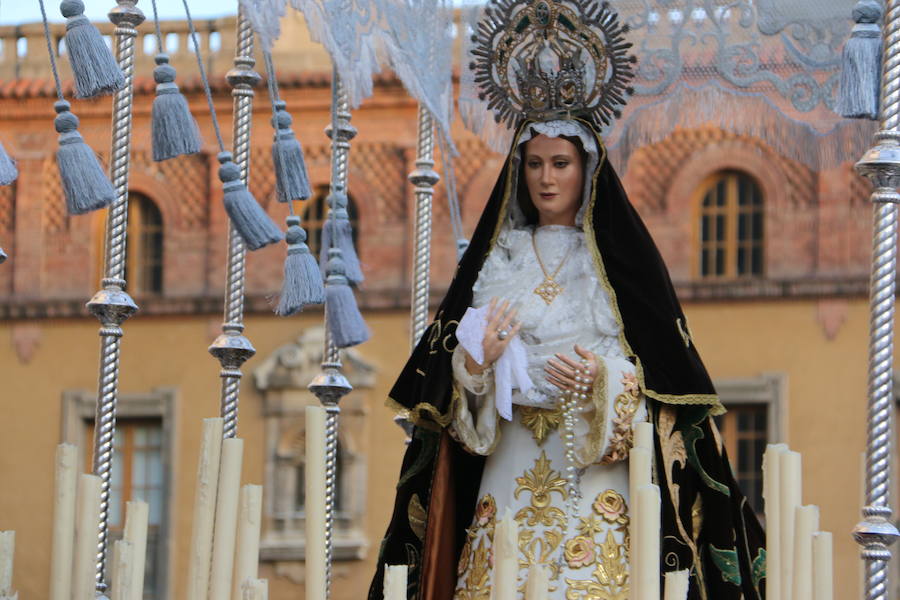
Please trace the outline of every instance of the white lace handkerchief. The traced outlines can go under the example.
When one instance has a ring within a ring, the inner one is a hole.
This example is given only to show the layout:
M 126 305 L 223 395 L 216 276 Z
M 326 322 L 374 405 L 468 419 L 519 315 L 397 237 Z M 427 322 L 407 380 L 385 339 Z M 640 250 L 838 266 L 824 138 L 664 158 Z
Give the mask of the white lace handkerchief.
M 527 372 L 527 357 L 524 345 L 517 335 L 509 343 L 506 349 L 494 365 L 495 403 L 498 412 L 503 419 L 512 420 L 512 389 L 517 387 L 524 395 L 534 386 Z M 483 364 L 484 359 L 483 348 L 483 341 L 487 324 L 488 305 L 480 308 L 468 308 L 458 325 L 456 332 L 457 339 L 464 349 L 478 364 Z

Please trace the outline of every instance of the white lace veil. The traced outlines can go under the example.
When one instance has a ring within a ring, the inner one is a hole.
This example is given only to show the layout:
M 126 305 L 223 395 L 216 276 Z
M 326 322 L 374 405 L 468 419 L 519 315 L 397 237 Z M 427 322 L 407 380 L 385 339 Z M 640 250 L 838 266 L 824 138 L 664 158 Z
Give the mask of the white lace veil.
M 553 138 L 565 136 L 578 138 L 587 156 L 587 164 L 583 166 L 585 175 L 581 206 L 576 216 L 576 226 L 580 228 L 583 224 L 583 216 L 591 190 L 592 174 L 597 167 L 600 159 L 600 150 L 597 145 L 594 137 L 587 127 L 578 121 L 564 120 L 556 120 L 531 124 L 521 135 L 517 147 L 513 150 L 511 196 L 508 203 L 508 210 L 503 229 L 522 229 L 527 225 L 527 221 L 518 201 L 518 178 L 520 170 L 521 150 L 523 145 L 537 135 L 543 134 L 548 137 Z

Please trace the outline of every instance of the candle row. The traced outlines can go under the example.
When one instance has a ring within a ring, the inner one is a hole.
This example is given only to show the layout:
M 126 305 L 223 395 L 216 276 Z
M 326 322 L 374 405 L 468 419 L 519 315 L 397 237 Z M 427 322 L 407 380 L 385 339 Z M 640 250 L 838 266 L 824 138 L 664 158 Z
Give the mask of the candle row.
M 262 507 L 262 487 L 257 485 L 239 486 L 243 459 L 243 440 L 239 438 L 223 439 L 223 418 L 204 419 L 200 456 L 198 464 L 191 546 L 188 568 L 188 600 L 226 599 L 237 600 L 261 600 L 267 597 L 267 582 L 257 579 Z
M 766 592 L 768 600 L 833 600 L 832 533 L 819 531 L 819 507 L 801 505 L 802 493 L 802 459 L 800 453 L 791 450 L 784 444 L 769 444 L 766 449 L 763 464 L 763 493 L 767 532 L 766 544 L 767 566 Z
M 57 447 L 55 462 L 55 486 L 53 532 L 52 536 L 50 600 L 95 600 L 95 550 L 100 517 L 101 493 L 101 479 L 93 474 L 77 474 L 78 448 L 69 444 L 62 444 Z M 126 518 L 123 539 L 119 541 L 114 549 L 110 572 L 112 586 L 110 596 L 111 600 L 140 600 L 143 595 L 143 583 L 148 521 L 148 504 L 134 500 L 126 504 Z

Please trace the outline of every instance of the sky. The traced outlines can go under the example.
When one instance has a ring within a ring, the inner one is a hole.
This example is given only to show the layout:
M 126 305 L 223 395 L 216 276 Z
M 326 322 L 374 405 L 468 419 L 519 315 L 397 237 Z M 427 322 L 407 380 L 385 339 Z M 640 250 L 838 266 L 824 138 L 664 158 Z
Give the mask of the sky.
M 40 11 L 38 3 L 34 0 L 4 1 L 0 0 L 0 24 L 13 25 L 40 21 Z M 236 14 L 237 0 L 229 0 L 225 2 L 218 0 L 188 0 L 193 18 L 209 18 L 232 14 Z M 96 21 L 106 20 L 108 11 L 116 5 L 115 0 L 84 0 L 87 16 Z M 161 19 L 184 19 L 183 0 L 157 0 L 157 8 Z M 65 20 L 60 14 L 58 0 L 44 0 L 48 16 L 51 21 L 61 22 Z M 149 0 L 141 0 L 138 5 L 149 19 L 152 15 L 152 6 Z
M 39 4 L 34 0 L 0 0 L 0 25 L 14 25 L 41 21 Z M 204 19 L 236 14 L 237 10 L 237 0 L 188 0 L 192 16 L 197 19 Z M 106 20 L 108 11 L 117 4 L 114 0 L 83 0 L 86 7 L 85 13 L 94 21 Z M 156 0 L 160 19 L 164 20 L 185 18 L 182 0 Z M 65 19 L 59 14 L 59 0 L 44 0 L 49 20 L 62 23 Z M 152 17 L 152 5 L 150 0 L 139 0 L 138 5 L 144 12 L 148 19 Z M 462 6 L 477 0 L 454 0 L 454 4 Z

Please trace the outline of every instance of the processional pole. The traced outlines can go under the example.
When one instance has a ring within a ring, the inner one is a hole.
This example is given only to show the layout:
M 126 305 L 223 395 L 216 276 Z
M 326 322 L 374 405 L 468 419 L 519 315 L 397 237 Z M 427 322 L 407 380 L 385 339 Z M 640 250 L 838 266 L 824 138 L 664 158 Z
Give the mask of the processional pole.
M 87 304 L 87 308 L 100 322 L 101 349 L 98 392 L 94 429 L 93 452 L 93 473 L 101 478 L 100 516 L 96 560 L 96 591 L 102 595 L 108 587 L 106 580 L 106 560 L 108 544 L 108 526 L 110 502 L 110 484 L 118 395 L 120 340 L 123 334 L 121 324 L 139 309 L 125 289 L 125 265 L 132 114 L 135 30 L 144 20 L 143 12 L 135 6 L 137 0 L 117 0 L 117 5 L 109 13 L 110 20 L 115 26 L 115 49 L 116 59 L 124 75 L 125 85 L 115 93 L 113 103 L 112 143 L 110 162 L 111 177 L 115 192 L 115 199 L 108 211 L 106 227 L 104 273 L 102 287 Z
M 414 185 L 416 198 L 414 232 L 413 282 L 411 304 L 411 348 L 415 347 L 427 327 L 430 295 L 430 250 L 432 234 L 432 206 L 434 185 L 440 180 L 440 176 L 434 171 L 434 127 L 432 115 L 424 105 L 420 104 L 418 111 L 418 124 L 416 168 L 407 178 Z
M 897 189 L 900 185 L 900 0 L 888 0 L 884 28 L 884 44 L 880 117 L 881 129 L 875 136 L 876 145 L 866 153 L 856 166 L 858 172 L 872 181 L 875 188 L 870 198 L 874 204 L 873 245 L 870 298 L 870 334 L 867 439 L 866 460 L 866 505 L 862 510 L 863 520 L 853 530 L 854 539 L 862 546 L 861 556 L 866 561 L 865 600 L 888 600 L 888 562 L 891 558 L 890 546 L 900 534 L 891 519 L 892 513 L 889 503 L 893 397 L 892 384 L 894 313 L 896 290 L 898 194 Z
M 326 551 L 326 596 L 331 597 L 334 509 L 336 498 L 336 482 L 339 404 L 340 399 L 351 391 L 352 387 L 342 372 L 342 365 L 339 348 L 335 345 L 330 329 L 326 310 L 322 372 L 314 378 L 308 388 L 316 395 L 326 412 Z M 346 197 L 350 142 L 358 132 L 350 123 L 351 116 L 347 92 L 335 65 L 332 74 L 331 123 L 326 129 L 326 135 L 331 139 L 332 155 L 330 191 L 328 200 L 331 211 Z M 325 277 L 329 275 L 330 269 L 326 268 Z M 327 264 L 332 265 L 335 261 L 329 260 Z
M 221 367 L 220 376 L 222 380 L 220 414 L 224 421 L 224 438 L 236 438 L 241 375 L 241 366 L 257 352 L 243 333 L 244 292 L 246 248 L 243 240 L 229 218 L 228 223 L 227 277 L 222 332 L 209 348 L 209 353 L 219 360 Z M 253 57 L 254 35 L 250 22 L 246 19 L 243 9 L 239 7 L 236 28 L 237 43 L 233 69 L 227 73 L 226 78 L 232 88 L 233 104 L 233 155 L 235 164 L 239 167 L 244 185 L 249 187 L 251 126 L 254 88 L 262 78 L 253 69 L 255 62 Z

